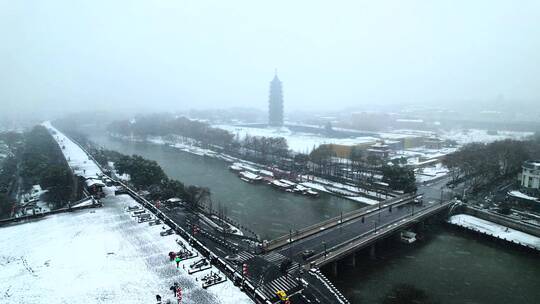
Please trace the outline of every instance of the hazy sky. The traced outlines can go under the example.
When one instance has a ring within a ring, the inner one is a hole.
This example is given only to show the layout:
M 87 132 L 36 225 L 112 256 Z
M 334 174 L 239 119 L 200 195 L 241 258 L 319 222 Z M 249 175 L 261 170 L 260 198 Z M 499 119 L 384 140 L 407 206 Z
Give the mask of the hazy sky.
M 146 107 L 161 110 L 171 109 L 240 106 L 266 108 L 269 83 L 276 67 L 284 85 L 286 110 L 359 106 L 392 102 L 425 103 L 460 100 L 491 100 L 502 94 L 507 99 L 540 100 L 540 1 L 478 1 L 472 0 L 372 1 L 263 1 L 105 0 L 80 1 L 76 0 L 0 0 L 0 102 L 14 109 L 54 109 L 69 110 L 136 107 Z

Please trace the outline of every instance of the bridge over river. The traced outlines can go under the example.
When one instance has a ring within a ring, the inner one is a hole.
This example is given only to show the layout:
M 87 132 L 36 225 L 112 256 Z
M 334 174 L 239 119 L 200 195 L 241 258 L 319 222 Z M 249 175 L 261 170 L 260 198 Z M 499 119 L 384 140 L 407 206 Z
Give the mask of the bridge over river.
M 373 244 L 379 240 L 404 230 L 432 216 L 447 210 L 454 203 L 450 201 L 423 201 L 419 195 L 406 195 L 399 198 L 392 199 L 370 208 L 354 211 L 307 228 L 281 237 L 268 243 L 265 248 L 266 254 L 278 253 L 283 256 L 306 268 L 321 267 L 330 263 L 334 262 L 334 269 L 337 269 L 335 262 L 351 254 L 354 260 L 354 252 Z M 310 257 L 302 256 L 304 251 L 310 251 Z
M 293 232 L 266 243 L 262 252 L 257 254 L 251 250 L 245 250 L 238 253 L 236 261 L 239 265 L 243 265 L 250 270 L 250 278 L 255 281 L 261 280 L 261 291 L 269 295 L 276 290 L 283 290 L 295 294 L 302 289 L 294 282 L 294 278 L 305 279 L 305 273 L 316 276 L 319 282 L 325 282 L 325 278 L 317 269 L 326 265 L 331 265 L 333 272 L 337 275 L 337 262 L 346 257 L 352 257 L 354 266 L 356 252 L 369 246 L 373 252 L 377 241 L 396 234 L 416 224 L 422 223 L 430 217 L 447 212 L 455 202 L 451 200 L 423 200 L 419 194 L 411 194 L 388 200 L 377 205 L 344 214 L 298 231 Z M 318 303 L 332 303 L 332 299 L 325 300 L 325 294 L 313 290 L 313 286 L 306 284 L 311 294 L 317 294 Z M 335 289 L 338 297 L 345 302 L 347 300 Z M 312 253 L 308 258 L 302 254 L 306 250 Z M 273 273 L 268 275 L 268 269 L 272 269 Z M 299 295 L 304 296 L 300 291 Z

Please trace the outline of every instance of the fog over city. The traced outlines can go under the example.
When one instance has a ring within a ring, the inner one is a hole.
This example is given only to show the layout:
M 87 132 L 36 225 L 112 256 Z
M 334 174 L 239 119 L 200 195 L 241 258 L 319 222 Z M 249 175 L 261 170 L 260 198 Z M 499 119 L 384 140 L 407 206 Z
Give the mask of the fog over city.
M 283 85 L 286 111 L 303 110 L 367 109 L 395 105 L 415 104 L 448 107 L 476 104 L 515 103 L 532 105 L 540 102 L 538 83 L 540 76 L 540 3 L 536 1 L 354 1 L 197 1 L 171 0 L 149 1 L 25 1 L 0 1 L 0 78 L 0 101 L 6 112 L 36 111 L 50 113 L 96 109 L 182 110 L 188 108 L 216 108 L 239 107 L 266 108 L 269 84 L 276 68 Z
M 466 303 L 515 304 L 540 303 L 540 0 L 271 0 L 0 0 L 0 303 L 155 304 L 441 304 Z

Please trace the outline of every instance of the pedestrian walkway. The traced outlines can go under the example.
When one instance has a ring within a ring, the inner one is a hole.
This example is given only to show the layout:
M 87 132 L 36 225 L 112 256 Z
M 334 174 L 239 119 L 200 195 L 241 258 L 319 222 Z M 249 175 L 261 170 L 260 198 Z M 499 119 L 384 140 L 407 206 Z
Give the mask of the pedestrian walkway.
M 282 276 L 278 278 L 271 281 L 267 283 L 262 286 L 261 290 L 264 295 L 269 298 L 276 298 L 276 292 L 281 290 L 287 292 L 285 293 L 290 294 L 294 291 L 300 288 L 299 283 L 294 279 L 288 276 Z
M 280 267 L 282 262 L 287 259 L 287 257 L 277 252 L 272 252 L 263 256 L 262 256 L 266 261 Z M 287 273 L 291 273 L 297 269 L 300 268 L 300 264 L 296 262 L 292 261 L 291 260 L 291 264 L 287 267 Z
M 238 253 L 238 262 L 241 263 L 246 263 L 244 262 L 248 261 L 254 257 L 254 255 L 246 251 L 241 251 L 243 252 Z

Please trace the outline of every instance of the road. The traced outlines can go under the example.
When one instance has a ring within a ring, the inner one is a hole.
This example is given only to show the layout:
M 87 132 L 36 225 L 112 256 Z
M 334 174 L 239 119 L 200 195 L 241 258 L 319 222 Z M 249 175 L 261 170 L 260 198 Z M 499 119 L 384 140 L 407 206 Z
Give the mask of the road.
M 448 200 L 452 198 L 453 194 L 449 189 L 445 188 L 448 178 L 444 178 L 431 184 L 419 187 L 418 193 L 423 194 L 423 199 L 422 203 L 411 203 L 404 205 L 382 208 L 357 219 L 345 222 L 337 225 L 331 228 L 322 230 L 316 234 L 294 241 L 296 236 L 293 232 L 292 236 L 293 242 L 275 250 L 281 254 L 301 264 L 307 263 L 301 256 L 303 251 L 308 250 L 313 250 L 315 255 L 327 253 L 334 247 L 344 244 L 354 239 L 359 235 L 365 234 L 371 232 L 375 232 L 385 226 L 415 214 L 437 206 L 441 201 L 441 187 L 443 187 L 443 199 Z

